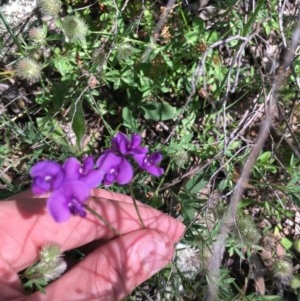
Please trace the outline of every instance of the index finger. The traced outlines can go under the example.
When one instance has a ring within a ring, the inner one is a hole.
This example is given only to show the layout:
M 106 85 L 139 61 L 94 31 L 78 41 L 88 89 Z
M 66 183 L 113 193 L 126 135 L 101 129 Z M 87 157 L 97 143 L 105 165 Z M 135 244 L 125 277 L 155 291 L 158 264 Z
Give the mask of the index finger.
M 56 223 L 47 212 L 45 207 L 46 199 L 33 196 L 31 192 L 26 192 L 0 202 L 0 246 L 1 244 L 0 256 L 13 270 L 18 271 L 24 269 L 37 259 L 40 248 L 47 243 L 55 243 L 61 246 L 63 251 L 75 248 L 88 243 L 97 239 L 111 239 L 116 235 L 96 217 L 88 212 L 86 218 L 74 216 L 65 223 Z M 136 211 L 129 197 L 97 188 L 93 193 L 88 205 L 105 218 L 122 235 L 142 228 L 137 215 Z M 184 230 L 184 225 L 173 218 L 155 209 L 139 203 L 139 210 L 146 228 L 156 229 L 167 234 L 174 243 L 178 241 L 182 235 Z

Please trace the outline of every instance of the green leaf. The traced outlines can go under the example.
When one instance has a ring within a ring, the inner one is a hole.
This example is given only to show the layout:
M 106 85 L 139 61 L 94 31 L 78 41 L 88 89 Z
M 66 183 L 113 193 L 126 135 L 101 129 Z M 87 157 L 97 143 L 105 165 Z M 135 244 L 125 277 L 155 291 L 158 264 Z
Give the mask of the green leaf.
M 64 145 L 68 145 L 68 143 L 65 137 L 65 135 L 62 129 L 59 125 L 57 121 L 55 119 L 46 117 L 42 117 L 36 119 L 38 129 L 43 136 L 50 139 L 54 141 L 58 144 Z
M 202 179 L 203 177 L 203 175 L 201 174 L 197 174 L 191 178 L 186 184 L 185 186 L 186 190 L 190 192 L 191 194 L 195 194 L 197 193 L 207 185 L 207 181 Z
M 84 135 L 86 130 L 85 123 L 84 112 L 82 106 L 82 101 L 78 101 L 73 103 L 70 111 L 72 123 L 72 128 L 76 136 L 77 140 L 77 144 L 78 148 L 80 148 L 80 144 L 82 139 Z
M 255 202 L 256 201 L 250 198 L 248 199 L 242 199 L 238 204 L 238 209 L 242 209 L 249 206 L 254 204 Z
M 272 155 L 273 154 L 269 151 L 267 151 L 263 153 L 258 157 L 257 161 L 260 161 L 262 163 L 266 163 L 264 164 L 268 163 Z
M 128 107 L 124 107 L 122 110 L 122 116 L 124 121 L 124 125 L 133 130 L 136 130 L 138 126 L 136 118 L 134 118 L 132 111 Z
M 61 56 L 53 59 L 53 63 L 55 68 L 56 68 L 58 72 L 60 72 L 63 77 L 64 77 L 68 74 L 72 73 L 73 71 L 75 62 L 73 61 L 72 60 L 72 59 Z
M 142 106 L 142 108 L 144 112 L 144 118 L 156 121 L 160 121 L 169 120 L 174 118 L 176 113 L 176 109 L 169 104 L 165 102 L 155 102 L 147 101 L 149 102 L 145 102 Z
M 280 241 L 280 244 L 287 250 L 289 250 L 293 245 L 293 244 L 290 240 L 286 238 L 282 238 Z

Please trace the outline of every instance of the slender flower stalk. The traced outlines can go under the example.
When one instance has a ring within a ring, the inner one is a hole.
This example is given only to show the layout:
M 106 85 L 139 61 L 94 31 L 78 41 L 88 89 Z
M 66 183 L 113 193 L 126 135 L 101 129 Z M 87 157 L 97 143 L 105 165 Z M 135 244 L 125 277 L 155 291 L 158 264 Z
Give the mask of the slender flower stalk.
M 115 229 L 105 218 L 93 209 L 87 205 L 85 205 L 85 209 L 95 216 L 107 226 L 116 236 L 121 236 L 120 232 Z
M 157 196 L 159 192 L 161 187 L 165 180 L 165 176 L 161 178 L 158 185 L 155 190 L 154 192 L 154 196 Z M 165 174 L 168 174 L 169 169 L 170 171 L 171 164 L 169 163 L 166 169 Z
M 130 182 L 129 187 L 131 196 L 136 212 L 140 222 L 142 226 L 142 228 L 146 228 L 142 218 L 140 214 L 139 209 L 137 205 L 137 204 L 134 194 L 132 185 Z

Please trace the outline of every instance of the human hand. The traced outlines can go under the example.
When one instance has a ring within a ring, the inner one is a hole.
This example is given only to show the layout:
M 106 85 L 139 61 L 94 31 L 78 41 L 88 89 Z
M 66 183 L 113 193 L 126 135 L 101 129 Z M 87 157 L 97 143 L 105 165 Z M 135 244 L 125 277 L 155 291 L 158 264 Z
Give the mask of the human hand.
M 118 237 L 96 217 L 88 212 L 85 218 L 74 216 L 65 223 L 56 223 L 47 212 L 45 204 L 47 198 L 39 196 L 34 196 L 29 191 L 18 194 L 0 202 L 0 300 L 25 301 L 51 301 L 56 300 L 69 301 L 102 301 L 120 300 L 125 297 L 138 285 L 148 279 L 171 261 L 174 250 L 174 244 L 182 237 L 185 226 L 178 221 L 148 206 L 139 203 L 139 211 L 147 229 L 142 229 L 131 198 L 127 196 L 100 189 L 95 189 L 88 203 L 91 207 L 105 218 L 122 235 Z M 62 252 L 88 244 L 92 242 L 99 242 L 97 247 L 92 250 L 86 257 L 58 279 L 46 287 L 46 295 L 40 292 L 29 295 L 25 295 L 17 273 L 34 263 L 38 258 L 41 247 L 48 243 L 55 243 L 61 246 Z

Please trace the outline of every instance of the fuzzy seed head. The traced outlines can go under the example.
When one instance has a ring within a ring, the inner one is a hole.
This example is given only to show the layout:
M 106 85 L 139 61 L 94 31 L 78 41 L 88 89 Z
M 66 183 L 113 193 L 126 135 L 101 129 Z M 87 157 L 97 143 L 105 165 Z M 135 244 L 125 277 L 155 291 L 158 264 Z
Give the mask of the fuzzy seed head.
M 290 284 L 292 289 L 296 289 L 295 290 L 300 288 L 300 275 L 295 275 L 291 280 Z
M 57 17 L 62 6 L 62 2 L 59 0 L 37 0 L 37 4 L 39 5 L 41 10 L 44 15 L 48 16 Z
M 127 59 L 128 58 L 134 54 L 134 50 L 132 46 L 130 44 L 126 43 L 127 44 L 122 44 L 118 47 L 117 52 L 117 56 L 119 60 Z
M 243 244 L 250 247 L 257 244 L 260 240 L 261 236 L 254 222 L 251 217 L 247 216 L 242 216 L 244 217 L 240 217 L 237 221 L 235 230 L 233 234 L 236 239 L 238 240 L 242 239 Z
M 45 244 L 47 245 L 43 246 L 40 252 L 40 261 L 38 265 L 41 274 L 43 278 L 44 279 L 48 282 L 57 278 L 66 270 L 67 266 L 66 262 L 61 257 L 61 252 L 62 254 L 60 247 L 56 244 Z
M 59 277 L 66 270 L 67 266 L 66 262 L 61 256 L 61 251 L 60 247 L 56 244 L 48 244 L 43 246 L 40 252 L 40 261 L 26 269 L 25 274 L 26 278 L 32 281 L 44 281 L 47 283 Z
M 88 27 L 84 21 L 80 18 L 76 16 L 66 16 L 62 22 L 62 29 L 66 37 L 71 40 L 75 40 L 84 41 L 86 37 L 88 31 Z
M 183 168 L 188 161 L 189 160 L 189 156 L 187 152 L 188 151 L 182 150 L 180 150 L 173 155 L 174 162 L 179 168 Z
M 96 49 L 92 55 L 92 59 L 95 64 L 102 65 L 104 64 L 106 56 L 106 54 L 104 50 L 105 49 L 98 48 L 100 49 Z
M 296 251 L 299 252 L 300 252 L 300 238 L 299 238 L 295 240 L 293 244 Z
M 16 70 L 16 75 L 21 78 L 33 82 L 35 82 L 39 80 L 41 76 L 41 66 L 38 62 L 33 59 L 29 58 L 23 58 L 18 62 L 15 72 Z
M 44 246 L 43 246 L 40 252 L 40 259 L 45 262 L 56 261 L 61 255 L 61 251 L 60 247 L 56 244 L 48 244 Z
M 293 271 L 293 266 L 289 261 L 282 259 L 280 259 L 274 263 L 273 268 L 274 275 L 277 279 L 278 277 L 282 283 L 288 283 L 292 277 Z
M 201 266 L 201 262 L 200 257 L 199 250 L 188 245 L 182 244 L 184 243 L 178 243 L 176 247 L 176 259 L 177 267 L 179 270 L 186 278 L 191 279 L 195 278 Z
M 51 281 L 60 277 L 67 267 L 67 265 L 64 259 L 62 258 L 60 258 L 51 265 L 47 265 L 47 269 L 44 270 L 43 277 L 47 282 Z
M 43 44 L 45 43 L 46 33 L 43 27 L 36 27 L 31 29 L 30 28 L 29 35 L 30 39 L 39 44 Z

